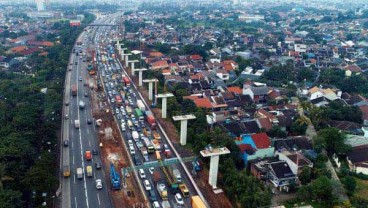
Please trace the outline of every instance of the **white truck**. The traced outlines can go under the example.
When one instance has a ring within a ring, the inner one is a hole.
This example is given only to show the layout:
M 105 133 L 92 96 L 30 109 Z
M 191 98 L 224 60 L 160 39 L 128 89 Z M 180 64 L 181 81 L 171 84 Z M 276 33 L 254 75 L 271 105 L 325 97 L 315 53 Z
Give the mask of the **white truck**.
M 181 175 L 179 170 L 175 168 L 176 169 L 172 169 L 174 170 L 172 171 L 174 176 L 175 176 L 176 179 L 178 183 L 181 183 L 182 181 Z
M 84 109 L 85 108 L 85 104 L 83 100 L 80 100 L 79 103 L 79 107 L 80 109 Z
M 132 131 L 132 136 L 135 142 L 139 141 L 139 135 L 137 131 Z
M 142 100 L 137 100 L 137 106 L 143 113 L 146 109 L 145 106 Z
M 81 168 L 77 168 L 77 172 L 76 170 L 77 175 L 77 179 L 82 179 L 83 177 L 83 169 Z
M 74 124 L 75 122 L 75 128 L 78 129 L 80 128 L 80 121 L 79 120 L 75 120 Z

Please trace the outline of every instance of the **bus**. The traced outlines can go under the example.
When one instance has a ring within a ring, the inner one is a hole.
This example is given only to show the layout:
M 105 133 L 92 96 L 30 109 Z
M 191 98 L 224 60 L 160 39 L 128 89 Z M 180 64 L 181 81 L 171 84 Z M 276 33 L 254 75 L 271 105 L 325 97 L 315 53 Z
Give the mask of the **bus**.
M 148 153 L 153 153 L 155 150 L 153 145 L 150 140 L 146 137 L 143 137 L 143 140 L 144 144 L 147 148 Z
M 118 107 L 122 106 L 122 99 L 120 95 L 116 95 L 115 97 L 116 101 Z
M 139 108 L 135 108 L 135 112 L 137 117 L 138 117 L 139 121 L 143 121 L 144 119 L 144 117 L 140 109 Z
M 129 78 L 125 76 L 124 78 L 123 76 L 123 81 L 128 88 L 130 86 L 130 82 Z

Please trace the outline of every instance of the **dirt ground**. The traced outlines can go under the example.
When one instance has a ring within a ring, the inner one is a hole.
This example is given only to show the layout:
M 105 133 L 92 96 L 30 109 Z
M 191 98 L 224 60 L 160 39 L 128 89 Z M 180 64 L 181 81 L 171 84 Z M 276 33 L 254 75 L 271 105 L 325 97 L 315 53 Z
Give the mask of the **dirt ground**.
M 231 203 L 224 193 L 216 194 L 213 192 L 212 188 L 208 183 L 208 170 L 201 170 L 196 177 L 193 177 L 197 185 L 211 207 L 212 208 L 224 208 L 224 207 L 228 208 L 232 207 Z M 164 129 L 171 141 L 174 145 L 181 157 L 185 157 L 194 156 L 193 152 L 183 147 L 179 143 L 180 139 L 179 134 L 176 129 L 172 121 L 170 120 L 166 120 L 161 118 L 161 109 L 157 108 L 152 109 L 156 119 L 160 122 L 160 123 Z M 131 76 L 132 80 L 139 89 L 147 104 L 151 105 L 152 102 L 148 100 L 148 89 L 142 87 L 138 87 L 138 76 L 133 77 Z M 187 165 L 190 170 L 192 165 Z M 128 67 L 128 73 L 131 74 Z

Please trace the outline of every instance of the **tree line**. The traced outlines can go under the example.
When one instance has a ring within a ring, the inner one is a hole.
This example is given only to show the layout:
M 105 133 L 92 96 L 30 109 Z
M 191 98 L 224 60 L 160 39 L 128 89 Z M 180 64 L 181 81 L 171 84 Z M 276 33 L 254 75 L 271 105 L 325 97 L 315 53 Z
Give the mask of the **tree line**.
M 41 204 L 46 201 L 48 206 L 54 204 L 52 200 L 58 185 L 58 174 L 57 176 L 58 164 L 57 160 L 59 145 L 57 131 L 60 127 L 62 114 L 61 116 L 63 85 L 69 57 L 69 54 L 78 35 L 82 32 L 83 28 L 70 27 L 68 22 L 62 22 L 59 29 L 61 44 L 47 49 L 48 56 L 38 56 L 38 54 L 33 54 L 30 58 L 31 62 L 35 67 L 29 70 L 34 76 L 15 74 L 8 72 L 0 72 L 0 177 L 0 207 L 14 208 L 21 207 L 41 207 Z M 89 22 L 93 20 L 93 16 L 89 14 L 85 14 L 87 18 L 85 20 Z M 46 94 L 40 91 L 44 88 L 48 88 Z M 42 197 L 42 193 L 46 193 L 47 197 Z

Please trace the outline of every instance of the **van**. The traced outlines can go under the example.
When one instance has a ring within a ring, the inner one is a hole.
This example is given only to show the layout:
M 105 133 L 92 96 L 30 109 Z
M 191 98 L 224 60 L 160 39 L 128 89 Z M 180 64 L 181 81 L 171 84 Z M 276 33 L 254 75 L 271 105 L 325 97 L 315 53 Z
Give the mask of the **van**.
M 133 159 L 134 159 L 135 166 L 136 165 L 142 165 L 142 162 L 138 156 L 139 155 L 135 155 Z
M 144 169 L 139 169 L 139 174 L 141 179 L 145 179 L 146 177 L 146 173 L 145 175 Z

